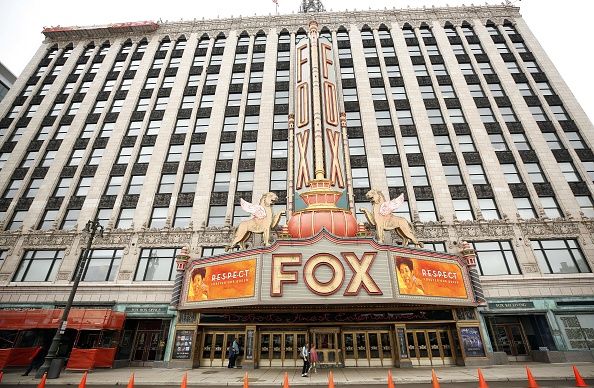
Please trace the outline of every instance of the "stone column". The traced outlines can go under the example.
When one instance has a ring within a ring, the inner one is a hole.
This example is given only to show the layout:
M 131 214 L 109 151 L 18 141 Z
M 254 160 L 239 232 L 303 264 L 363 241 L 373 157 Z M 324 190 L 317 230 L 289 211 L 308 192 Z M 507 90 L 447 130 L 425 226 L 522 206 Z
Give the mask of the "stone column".
M 460 244 L 460 254 L 464 260 L 464 261 L 467 266 L 470 277 L 472 287 L 476 302 L 480 305 L 487 304 L 483 293 L 482 286 L 480 282 L 479 275 L 476 269 L 476 254 L 471 244 L 463 240 Z

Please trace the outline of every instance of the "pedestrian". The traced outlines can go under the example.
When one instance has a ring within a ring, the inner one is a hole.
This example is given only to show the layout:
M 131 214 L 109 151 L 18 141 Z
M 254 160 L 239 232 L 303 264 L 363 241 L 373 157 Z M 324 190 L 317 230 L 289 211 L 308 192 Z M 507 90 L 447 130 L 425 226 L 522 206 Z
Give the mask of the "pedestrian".
M 228 348 L 229 356 L 229 361 L 228 368 L 234 368 L 235 366 L 236 360 L 239 353 L 239 346 L 236 339 L 234 339 L 232 343 Z
M 307 377 L 308 375 L 309 368 L 310 364 L 309 359 L 310 352 L 309 351 L 309 344 L 305 343 L 303 347 L 301 348 L 300 355 L 304 362 L 302 370 L 302 377 Z
M 31 363 L 23 374 L 22 376 L 28 376 L 28 374 L 34 369 L 38 370 L 37 369 L 43 365 L 46 356 L 48 352 L 48 348 L 44 345 L 45 346 L 40 347 L 33 357 Z
M 317 369 L 319 358 L 318 360 L 318 355 L 315 344 L 314 346 L 311 347 L 310 352 L 310 364 L 311 362 L 310 370 L 313 369 L 315 373 L 317 373 Z

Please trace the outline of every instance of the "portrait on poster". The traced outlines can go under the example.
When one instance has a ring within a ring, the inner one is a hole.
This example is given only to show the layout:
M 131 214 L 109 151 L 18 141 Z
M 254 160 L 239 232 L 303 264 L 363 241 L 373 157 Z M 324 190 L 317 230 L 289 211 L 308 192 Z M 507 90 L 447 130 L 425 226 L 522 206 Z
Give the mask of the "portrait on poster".
M 206 266 L 200 266 L 196 267 L 191 270 L 187 294 L 187 302 L 193 302 L 216 300 L 231 299 L 254 296 L 255 288 L 256 264 L 256 259 L 249 259 L 236 262 Z
M 455 263 L 450 263 L 423 259 L 395 256 L 395 269 L 398 285 L 400 295 L 412 295 L 436 297 L 467 298 L 467 292 L 461 267 Z

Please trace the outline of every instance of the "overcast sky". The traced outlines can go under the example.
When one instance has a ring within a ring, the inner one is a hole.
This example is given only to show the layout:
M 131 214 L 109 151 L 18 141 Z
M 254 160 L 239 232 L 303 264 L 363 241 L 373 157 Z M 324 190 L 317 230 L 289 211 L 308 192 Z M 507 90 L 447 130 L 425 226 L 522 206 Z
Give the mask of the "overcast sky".
M 147 20 L 172 20 L 237 16 L 264 15 L 277 12 L 273 0 L 237 0 L 217 1 L 195 0 L 102 0 L 94 3 L 81 0 L 0 0 L 0 61 L 18 76 L 43 41 L 42 30 L 44 26 L 77 26 Z M 522 0 L 514 1 L 529 26 L 590 118 L 594 120 L 594 51 L 591 40 L 591 14 L 594 9 L 593 2 L 586 0 L 566 0 L 562 2 L 549 0 Z M 399 8 L 431 6 L 460 5 L 465 1 L 457 0 L 401 0 L 368 0 L 364 2 L 352 0 L 322 0 L 327 10 Z M 279 13 L 285 14 L 297 11 L 302 0 L 279 0 Z M 500 2 L 488 0 L 488 4 L 499 4 Z

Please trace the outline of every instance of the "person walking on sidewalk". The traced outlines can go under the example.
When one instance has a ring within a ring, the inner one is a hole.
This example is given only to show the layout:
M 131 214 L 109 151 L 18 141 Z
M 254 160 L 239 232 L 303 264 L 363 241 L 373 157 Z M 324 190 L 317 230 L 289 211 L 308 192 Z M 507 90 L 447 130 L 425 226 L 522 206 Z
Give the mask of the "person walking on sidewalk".
M 317 368 L 319 359 L 318 358 L 318 354 L 315 345 L 311 347 L 310 352 L 310 361 L 311 365 L 309 369 L 312 370 L 312 368 L 314 372 L 317 373 Z
M 236 361 L 237 357 L 239 354 L 239 346 L 236 339 L 234 339 L 232 343 L 229 347 L 228 349 L 229 355 L 229 361 L 228 368 L 234 368 L 235 366 Z
M 304 362 L 302 370 L 302 377 L 307 377 L 308 375 L 309 368 L 310 364 L 309 359 L 310 352 L 309 351 L 309 344 L 305 343 L 303 347 L 301 349 L 300 355 Z

